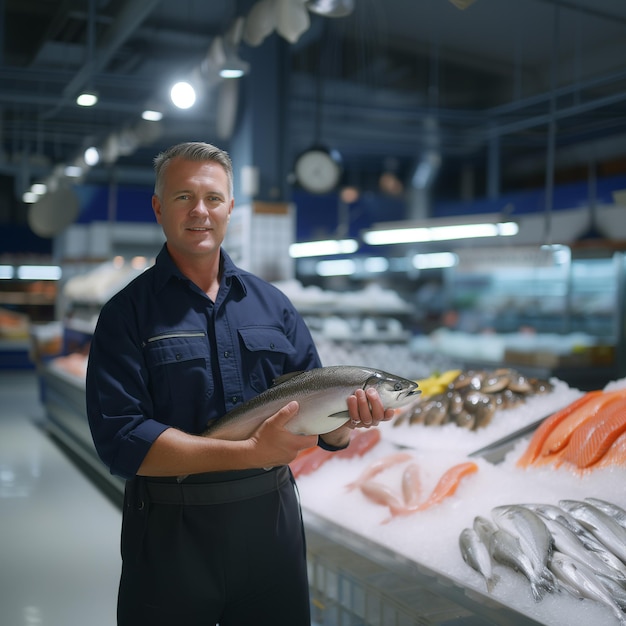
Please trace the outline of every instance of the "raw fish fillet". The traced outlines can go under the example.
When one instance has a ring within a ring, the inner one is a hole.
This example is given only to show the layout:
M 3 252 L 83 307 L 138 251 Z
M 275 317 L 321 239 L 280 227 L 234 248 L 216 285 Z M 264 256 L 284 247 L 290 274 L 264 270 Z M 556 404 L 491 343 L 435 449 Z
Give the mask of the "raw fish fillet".
M 316 470 L 327 461 L 331 458 L 334 453 L 330 451 L 317 447 L 312 447 L 299 452 L 295 459 L 288 464 L 295 478 L 310 474 Z
M 463 478 L 468 475 L 477 472 L 478 466 L 472 462 L 466 462 L 454 466 L 444 473 L 428 498 L 424 502 L 420 504 L 417 510 L 424 510 L 434 505 L 439 503 L 446 498 L 454 494 Z
M 378 429 L 370 429 L 365 431 L 353 433 L 350 441 L 350 445 L 345 449 L 332 452 L 318 447 L 309 448 L 301 451 L 289 465 L 295 478 L 296 477 L 309 474 L 317 470 L 319 467 L 332 458 L 352 458 L 356 456 L 362 456 L 376 445 L 380 440 L 381 436 Z
M 607 467 L 613 465 L 619 465 L 626 466 L 626 432 L 624 432 L 616 439 L 608 450 L 600 460 L 594 465 L 594 469 L 596 468 Z
M 535 432 L 529 443 L 525 451 L 519 459 L 517 463 L 517 467 L 526 467 L 534 463 L 539 456 L 547 438 L 552 431 L 557 426 L 568 417 L 576 410 L 598 395 L 602 393 L 601 391 L 593 391 L 587 393 L 562 409 L 552 415 L 542 422 Z
M 605 454 L 620 435 L 626 431 L 626 398 L 618 398 L 581 425 L 572 435 L 569 443 L 562 456 L 562 460 L 570 463 L 580 468 L 587 468 L 598 462 Z
M 589 401 L 583 404 L 556 426 L 548 436 L 541 450 L 541 456 L 547 456 L 559 452 L 567 445 L 574 431 L 585 422 L 596 415 L 611 403 L 617 401 L 622 397 L 626 396 L 626 390 L 620 390 L 615 392 L 601 393 L 589 399 Z

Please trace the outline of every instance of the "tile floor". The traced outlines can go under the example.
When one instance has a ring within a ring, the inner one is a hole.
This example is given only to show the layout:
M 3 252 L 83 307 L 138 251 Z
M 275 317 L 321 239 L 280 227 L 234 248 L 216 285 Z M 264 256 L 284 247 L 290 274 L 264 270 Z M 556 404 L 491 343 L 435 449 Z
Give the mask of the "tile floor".
M 40 426 L 45 415 L 39 399 L 35 372 L 1 370 L 0 375 L 0 625 L 8 626 L 114 626 L 117 588 L 120 568 L 119 545 L 121 513 L 68 459 Z

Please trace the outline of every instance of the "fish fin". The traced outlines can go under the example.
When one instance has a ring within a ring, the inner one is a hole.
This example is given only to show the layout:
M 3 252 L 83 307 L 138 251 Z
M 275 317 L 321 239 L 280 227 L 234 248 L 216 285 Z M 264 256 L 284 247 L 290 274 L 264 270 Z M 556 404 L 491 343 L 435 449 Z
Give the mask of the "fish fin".
M 532 581 L 530 585 L 533 598 L 536 603 L 542 600 L 545 594 L 545 591 L 543 587 L 533 582 Z
M 304 369 L 300 371 L 296 371 L 284 374 L 278 377 L 273 380 L 273 385 L 271 386 L 277 386 L 285 382 L 290 379 L 303 373 Z
M 344 410 L 334 413 L 331 414 L 327 417 L 340 418 L 346 418 L 346 419 L 350 417 L 349 411 L 348 410 Z

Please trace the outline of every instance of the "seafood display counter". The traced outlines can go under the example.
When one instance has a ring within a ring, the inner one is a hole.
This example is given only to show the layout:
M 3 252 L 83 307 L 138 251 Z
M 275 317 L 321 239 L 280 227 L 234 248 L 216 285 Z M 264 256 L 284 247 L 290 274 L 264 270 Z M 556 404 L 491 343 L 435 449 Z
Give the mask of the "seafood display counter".
M 585 394 L 554 379 L 551 393 L 528 400 L 524 406 L 501 411 L 489 425 L 477 431 L 465 429 L 452 422 L 434 428 L 423 423 L 389 423 L 379 426 L 380 438 L 362 455 L 308 453 L 292 464 L 309 527 L 401 577 L 403 608 L 398 608 L 397 594 L 389 595 L 389 611 L 412 615 L 410 623 L 445 623 L 452 618 L 437 614 L 438 600 L 445 598 L 461 624 L 466 610 L 485 623 L 538 623 L 554 626 L 568 626 L 574 623 L 612 625 L 626 622 L 626 380 L 615 381 L 604 390 Z M 324 567 L 331 570 L 331 605 L 335 611 L 363 611 L 363 605 L 351 600 L 355 577 L 361 587 L 373 588 L 365 567 L 357 565 L 352 573 L 342 561 Z M 313 548 L 311 557 L 314 574 L 319 560 Z M 500 452 L 495 463 L 488 453 L 496 449 Z M 408 612 L 406 598 L 415 600 Z

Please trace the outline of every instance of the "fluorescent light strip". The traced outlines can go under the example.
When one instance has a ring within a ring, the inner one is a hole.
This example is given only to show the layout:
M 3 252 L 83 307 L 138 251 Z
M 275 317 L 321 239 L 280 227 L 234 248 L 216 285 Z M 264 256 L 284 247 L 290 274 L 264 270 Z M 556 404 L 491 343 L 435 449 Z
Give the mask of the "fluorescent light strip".
M 356 272 L 356 266 L 355 262 L 349 259 L 340 259 L 336 260 L 327 260 L 318 262 L 316 266 L 316 271 L 319 276 L 328 276 L 351 275 Z
M 48 266 L 26 265 L 17 267 L 17 278 L 27 280 L 60 280 L 62 273 L 61 267 L 57 266 Z
M 324 240 L 290 244 L 289 253 L 292 258 L 297 258 L 317 256 L 326 256 L 338 254 L 350 254 L 355 252 L 358 248 L 358 242 L 353 239 L 346 239 L 342 240 Z
M 437 253 L 417 254 L 413 257 L 412 262 L 413 266 L 417 269 L 433 269 L 438 268 L 453 267 L 458 264 L 458 257 L 456 254 L 448 252 L 441 253 Z
M 13 266 L 9 265 L 0 265 L 0 279 L 9 279 L 13 278 L 14 274 L 14 270 Z
M 387 271 L 389 268 L 389 262 L 387 258 L 381 257 L 367 257 L 363 262 L 363 268 L 365 272 L 372 273 L 379 273 Z
M 477 238 L 501 236 L 512 236 L 518 233 L 519 228 L 516 222 L 505 222 L 501 223 L 483 223 L 427 227 L 405 228 L 382 230 L 373 230 L 364 234 L 364 240 L 367 244 L 376 245 L 438 241 L 472 238 Z

